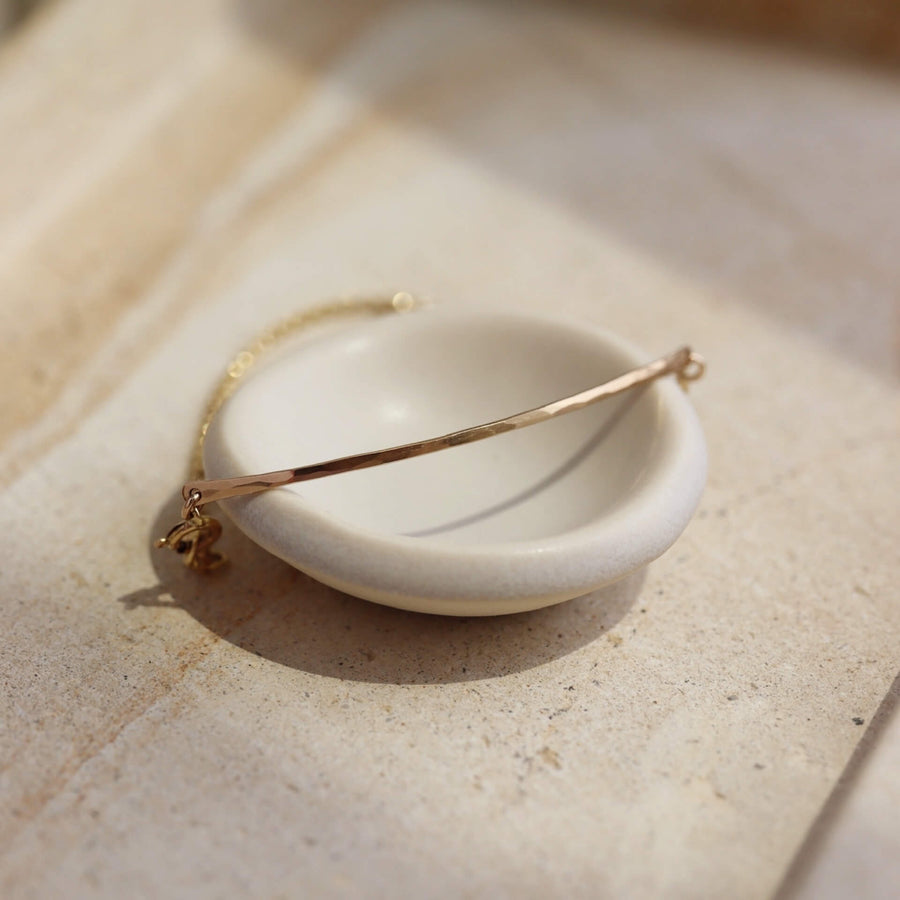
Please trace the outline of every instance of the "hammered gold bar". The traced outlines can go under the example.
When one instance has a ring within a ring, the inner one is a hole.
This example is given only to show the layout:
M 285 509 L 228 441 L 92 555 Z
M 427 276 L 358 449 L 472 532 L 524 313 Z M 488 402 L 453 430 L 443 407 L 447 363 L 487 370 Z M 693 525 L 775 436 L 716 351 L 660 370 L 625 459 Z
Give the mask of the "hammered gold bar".
M 702 375 L 704 366 L 702 359 L 685 345 L 672 353 L 601 384 L 535 408 L 494 421 L 424 440 L 307 465 L 260 474 L 213 480 L 192 480 L 185 484 L 182 492 L 187 508 L 192 512 L 209 503 L 262 492 L 287 485 L 417 457 L 473 442 L 540 423 L 578 410 L 669 374 L 676 374 L 682 383 L 695 380 Z

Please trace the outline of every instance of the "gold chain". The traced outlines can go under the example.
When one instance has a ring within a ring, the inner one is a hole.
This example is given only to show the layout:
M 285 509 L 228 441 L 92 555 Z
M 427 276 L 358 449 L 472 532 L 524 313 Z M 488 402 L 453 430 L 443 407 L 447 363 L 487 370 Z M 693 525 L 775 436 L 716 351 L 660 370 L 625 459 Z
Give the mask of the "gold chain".
M 204 481 L 203 448 L 211 422 L 234 392 L 241 380 L 265 353 L 285 339 L 327 319 L 365 314 L 374 315 L 409 311 L 424 304 L 408 293 L 401 292 L 389 297 L 342 299 L 298 312 L 262 332 L 232 359 L 215 389 L 203 414 L 191 458 L 191 479 L 181 490 L 184 501 L 181 519 L 155 546 L 169 548 L 183 556 L 186 565 L 200 572 L 219 568 L 227 559 L 212 548 L 222 532 L 221 523 L 201 511 L 208 503 L 340 472 L 354 470 L 445 449 L 531 425 L 578 409 L 668 374 L 674 374 L 683 388 L 703 375 L 705 367 L 702 357 L 685 347 L 602 384 L 547 404 L 488 423 L 426 440 L 287 470 L 211 481 Z
M 422 305 L 422 301 L 405 292 L 400 292 L 390 297 L 354 298 L 341 299 L 297 312 L 263 331 L 248 345 L 237 353 L 227 366 L 224 375 L 216 387 L 205 409 L 194 445 L 190 463 L 190 478 L 193 482 L 204 478 L 203 450 L 206 436 L 212 421 L 237 388 L 240 381 L 265 353 L 284 340 L 328 319 L 365 314 L 379 315 L 394 312 L 405 312 Z

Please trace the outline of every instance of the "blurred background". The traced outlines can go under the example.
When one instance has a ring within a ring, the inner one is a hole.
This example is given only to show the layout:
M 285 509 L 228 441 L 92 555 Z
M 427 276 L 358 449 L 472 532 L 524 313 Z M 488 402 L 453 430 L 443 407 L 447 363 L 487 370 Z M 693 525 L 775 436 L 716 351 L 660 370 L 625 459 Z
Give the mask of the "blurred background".
M 900 57 L 900 12 L 894 0 L 731 0 L 596 0 L 583 5 L 611 9 L 626 14 L 680 23 L 687 26 L 705 28 L 793 44 L 868 60 L 895 63 Z M 41 6 L 66 0 L 0 0 L 0 34 L 8 34 Z

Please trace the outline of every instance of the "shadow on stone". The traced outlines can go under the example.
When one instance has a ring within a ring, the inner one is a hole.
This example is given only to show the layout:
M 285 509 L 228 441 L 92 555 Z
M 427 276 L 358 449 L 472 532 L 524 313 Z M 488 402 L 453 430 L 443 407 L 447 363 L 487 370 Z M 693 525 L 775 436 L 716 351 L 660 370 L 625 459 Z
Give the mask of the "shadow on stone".
M 458 682 L 497 677 L 534 668 L 586 646 L 615 625 L 630 609 L 640 592 L 644 579 L 643 570 L 599 591 L 559 605 L 531 612 L 490 618 L 433 616 L 385 607 L 345 595 L 306 576 L 252 543 L 227 520 L 222 544 L 231 564 L 207 576 L 186 569 L 176 554 L 152 549 L 152 539 L 166 532 L 179 515 L 181 496 L 174 493 L 159 513 L 147 539 L 158 583 L 118 598 L 128 608 L 156 606 L 185 611 L 205 627 L 240 648 L 277 663 L 311 673 L 363 682 L 425 684 Z

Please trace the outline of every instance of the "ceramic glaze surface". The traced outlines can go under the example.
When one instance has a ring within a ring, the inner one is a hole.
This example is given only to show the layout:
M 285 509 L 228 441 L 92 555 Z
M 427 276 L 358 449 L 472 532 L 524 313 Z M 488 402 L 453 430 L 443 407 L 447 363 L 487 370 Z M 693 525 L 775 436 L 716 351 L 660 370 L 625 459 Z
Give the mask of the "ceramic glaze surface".
M 253 539 L 298 568 L 345 591 L 375 601 L 423 611 L 471 615 L 518 611 L 569 599 L 623 576 L 663 552 L 684 528 L 698 501 L 705 477 L 705 445 L 691 405 L 671 378 L 549 422 L 428 456 L 296 485 L 226 503 L 231 518 Z M 270 471 L 431 437 L 531 408 L 603 382 L 651 358 L 589 325 L 508 313 L 426 311 L 363 321 L 292 346 L 240 388 L 212 426 L 205 445 L 208 477 Z

